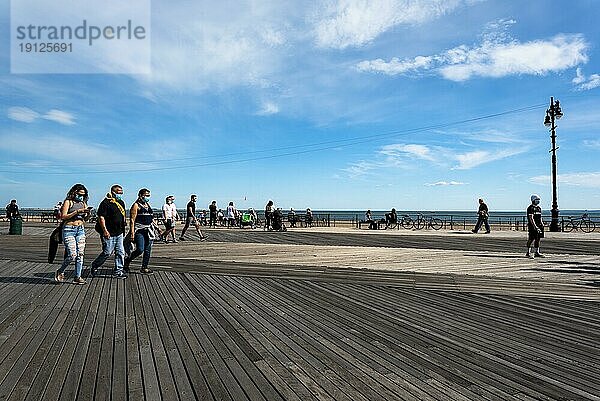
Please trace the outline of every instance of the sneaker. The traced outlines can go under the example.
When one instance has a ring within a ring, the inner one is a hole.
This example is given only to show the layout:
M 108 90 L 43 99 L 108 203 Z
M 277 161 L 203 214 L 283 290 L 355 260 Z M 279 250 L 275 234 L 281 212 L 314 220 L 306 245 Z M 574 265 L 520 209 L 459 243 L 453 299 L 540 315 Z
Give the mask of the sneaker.
M 534 259 L 534 255 L 528 252 L 527 252 L 525 256 L 531 259 Z
M 173 243 L 177 243 L 178 242 L 177 239 L 173 239 L 172 241 Z
M 148 275 L 153 274 L 153 271 L 146 267 L 147 268 L 142 268 L 140 271 L 140 273 Z
M 489 234 L 492 232 L 490 231 L 486 231 L 485 234 Z
M 79 285 L 84 285 L 88 283 L 81 277 L 76 277 L 73 279 L 73 283 Z
M 477 233 L 477 231 L 473 230 L 470 231 L 475 234 Z
M 185 238 L 183 237 L 179 237 L 179 241 L 185 241 Z
M 127 274 L 123 273 L 115 273 L 113 277 L 117 279 L 126 279 L 128 277 Z
M 59 283 L 64 281 L 64 273 L 60 273 L 59 271 L 56 271 L 54 280 Z
M 91 277 L 96 277 L 98 274 L 98 269 L 96 268 L 91 267 L 90 269 L 90 273 Z
M 205 241 L 208 239 L 206 238 L 208 237 L 204 236 L 200 238 L 200 241 Z
M 533 255 L 535 255 L 535 257 L 545 258 L 545 255 L 538 252 L 537 252 Z

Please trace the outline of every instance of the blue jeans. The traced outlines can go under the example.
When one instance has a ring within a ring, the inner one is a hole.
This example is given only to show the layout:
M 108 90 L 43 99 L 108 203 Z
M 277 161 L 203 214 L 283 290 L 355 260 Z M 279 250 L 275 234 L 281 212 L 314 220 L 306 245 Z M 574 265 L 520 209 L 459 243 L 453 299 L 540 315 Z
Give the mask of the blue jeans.
M 68 265 L 73 261 L 75 261 L 75 277 L 81 277 L 83 267 L 83 263 L 86 240 L 84 225 L 76 226 L 65 224 L 62 231 L 63 239 L 63 243 L 66 249 L 66 256 L 60 268 L 58 269 L 59 273 L 64 273 Z
M 143 253 L 141 268 L 147 268 L 149 263 L 153 241 L 149 238 L 147 229 L 143 229 L 135 232 L 134 239 L 135 244 L 136 248 L 131 254 L 127 260 L 131 261 Z
M 108 239 L 101 235 L 102 247 L 102 251 L 91 264 L 91 269 L 97 269 L 104 264 L 114 250 L 115 256 L 115 274 L 119 274 L 123 273 L 123 267 L 124 263 L 125 251 L 123 241 L 123 234 L 116 236 L 112 236 Z

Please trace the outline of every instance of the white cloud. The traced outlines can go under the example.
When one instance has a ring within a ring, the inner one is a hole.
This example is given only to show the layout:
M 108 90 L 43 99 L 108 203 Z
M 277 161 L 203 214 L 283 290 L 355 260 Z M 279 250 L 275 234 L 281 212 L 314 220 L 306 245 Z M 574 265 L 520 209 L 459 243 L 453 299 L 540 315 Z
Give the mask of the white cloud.
M 389 75 L 395 75 L 419 70 L 420 69 L 428 69 L 434 60 L 432 57 L 417 56 L 414 59 L 401 61 L 395 57 L 388 62 L 384 61 L 383 59 L 367 60 L 358 63 L 357 66 L 358 70 L 366 72 L 380 72 Z
M 7 114 L 9 118 L 18 121 L 23 122 L 30 123 L 36 120 L 40 115 L 36 112 L 26 107 L 10 107 Z
M 53 109 L 44 114 L 42 118 L 59 123 L 65 125 L 74 125 L 75 123 L 74 121 L 75 117 L 70 113 L 61 110 Z
M 576 73 L 576 77 L 572 81 L 573 84 L 575 84 L 578 90 L 590 90 L 595 88 L 600 87 L 600 74 L 593 74 L 587 77 L 583 74 L 581 68 L 577 68 Z
M 290 16 L 295 15 L 294 4 L 273 2 L 242 2 L 231 0 L 224 0 L 217 5 L 212 2 L 200 1 L 181 7 L 173 7 L 168 3 L 153 4 L 153 12 L 160 13 L 161 17 L 152 23 L 152 73 L 146 76 L 136 76 L 143 82 L 159 88 L 202 91 L 208 89 L 222 89 L 234 86 L 252 86 L 262 88 L 267 87 L 282 64 L 282 58 L 287 55 L 279 50 L 288 43 L 288 36 L 296 34 L 294 29 L 290 29 Z
M 279 112 L 279 108 L 278 105 L 273 102 L 267 101 L 268 102 L 264 102 L 261 108 L 257 113 L 259 115 L 264 115 L 262 116 L 275 114 Z
M 557 179 L 557 183 L 560 185 L 576 186 L 594 188 L 600 188 L 600 172 L 581 172 L 579 173 L 558 174 Z M 551 176 L 547 175 L 542 175 L 529 178 L 529 181 L 535 184 L 542 185 L 551 185 Z
M 410 25 L 423 23 L 437 18 L 452 11 L 462 4 L 471 2 L 460 0 L 423 0 L 419 1 L 405 0 L 379 0 L 375 1 L 363 0 L 338 0 L 329 3 L 329 5 L 315 23 L 316 44 L 321 47 L 342 49 L 352 46 L 360 46 L 368 43 L 384 32 L 397 25 Z
M 358 162 L 352 163 L 346 168 L 341 170 L 347 172 L 349 176 L 354 178 L 356 177 L 363 176 L 370 171 L 385 166 L 381 163 L 372 162 L 364 161 L 360 161 Z
M 448 181 L 450 182 L 444 181 L 437 181 L 439 182 L 431 183 L 427 183 L 423 185 L 428 186 L 455 186 L 466 185 L 466 183 L 454 181 Z
M 584 146 L 589 147 L 595 149 L 600 149 L 600 140 L 584 140 L 583 142 Z
M 561 71 L 579 65 L 588 61 L 587 51 L 589 46 L 582 35 L 576 34 L 565 34 L 557 35 L 550 39 L 521 42 L 510 38 L 505 30 L 515 22 L 501 20 L 495 23 L 489 24 L 481 44 L 474 46 L 460 45 L 439 54 L 427 56 L 420 55 L 411 59 L 402 60 L 394 58 L 387 62 L 380 59 L 359 62 L 356 67 L 362 71 L 393 75 L 414 73 L 422 71 L 428 71 L 439 74 L 446 79 L 454 81 L 464 81 L 476 76 L 497 78 L 512 75 L 528 74 L 533 75 L 543 75 L 548 73 Z M 600 77 L 592 76 L 590 83 L 581 83 L 587 87 L 594 85 L 596 79 L 600 81 Z
M 464 170 L 471 169 L 480 165 L 513 156 L 524 152 L 528 149 L 507 149 L 509 150 L 486 151 L 482 150 L 478 150 L 456 155 L 455 157 L 459 164 L 452 168 L 454 169 L 459 170 Z
M 14 120 L 24 122 L 31 123 L 40 118 L 56 122 L 65 125 L 74 125 L 75 117 L 70 113 L 57 109 L 53 109 L 42 115 L 35 111 L 26 107 L 10 107 L 8 110 L 8 117 Z
M 379 152 L 380 154 L 388 156 L 394 158 L 406 156 L 413 158 L 421 159 L 430 161 L 434 161 L 436 160 L 431 148 L 427 146 L 418 144 L 392 144 L 383 146 Z

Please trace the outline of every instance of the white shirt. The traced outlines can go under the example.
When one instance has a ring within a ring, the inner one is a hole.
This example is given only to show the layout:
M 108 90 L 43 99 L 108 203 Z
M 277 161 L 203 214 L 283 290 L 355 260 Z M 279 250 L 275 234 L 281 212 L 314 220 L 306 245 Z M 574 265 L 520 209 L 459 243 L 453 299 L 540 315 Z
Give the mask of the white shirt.
M 164 204 L 162 209 L 163 211 L 164 218 L 167 219 L 175 220 L 177 215 L 177 209 L 175 203 L 170 203 L 172 204 Z

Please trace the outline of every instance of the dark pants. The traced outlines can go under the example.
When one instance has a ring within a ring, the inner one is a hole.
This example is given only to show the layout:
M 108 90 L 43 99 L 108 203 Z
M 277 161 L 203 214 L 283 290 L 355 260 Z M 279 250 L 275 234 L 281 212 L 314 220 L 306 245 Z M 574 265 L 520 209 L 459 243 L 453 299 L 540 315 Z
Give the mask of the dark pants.
M 271 212 L 266 212 L 265 215 L 265 229 L 267 229 L 272 225 L 273 213 Z
M 474 229 L 473 230 L 474 232 L 478 232 L 481 227 L 482 224 L 484 224 L 487 232 L 490 232 L 490 226 L 488 222 L 488 218 L 487 217 L 479 216 L 479 217 Z
M 136 248 L 130 255 L 127 259 L 127 263 L 131 262 L 134 259 L 143 253 L 141 268 L 147 268 L 149 263 L 153 241 L 149 238 L 148 234 L 148 230 L 142 229 L 135 232 L 134 240 Z
M 212 227 L 216 227 L 217 219 L 217 215 L 211 213 L 209 219 L 209 226 Z

